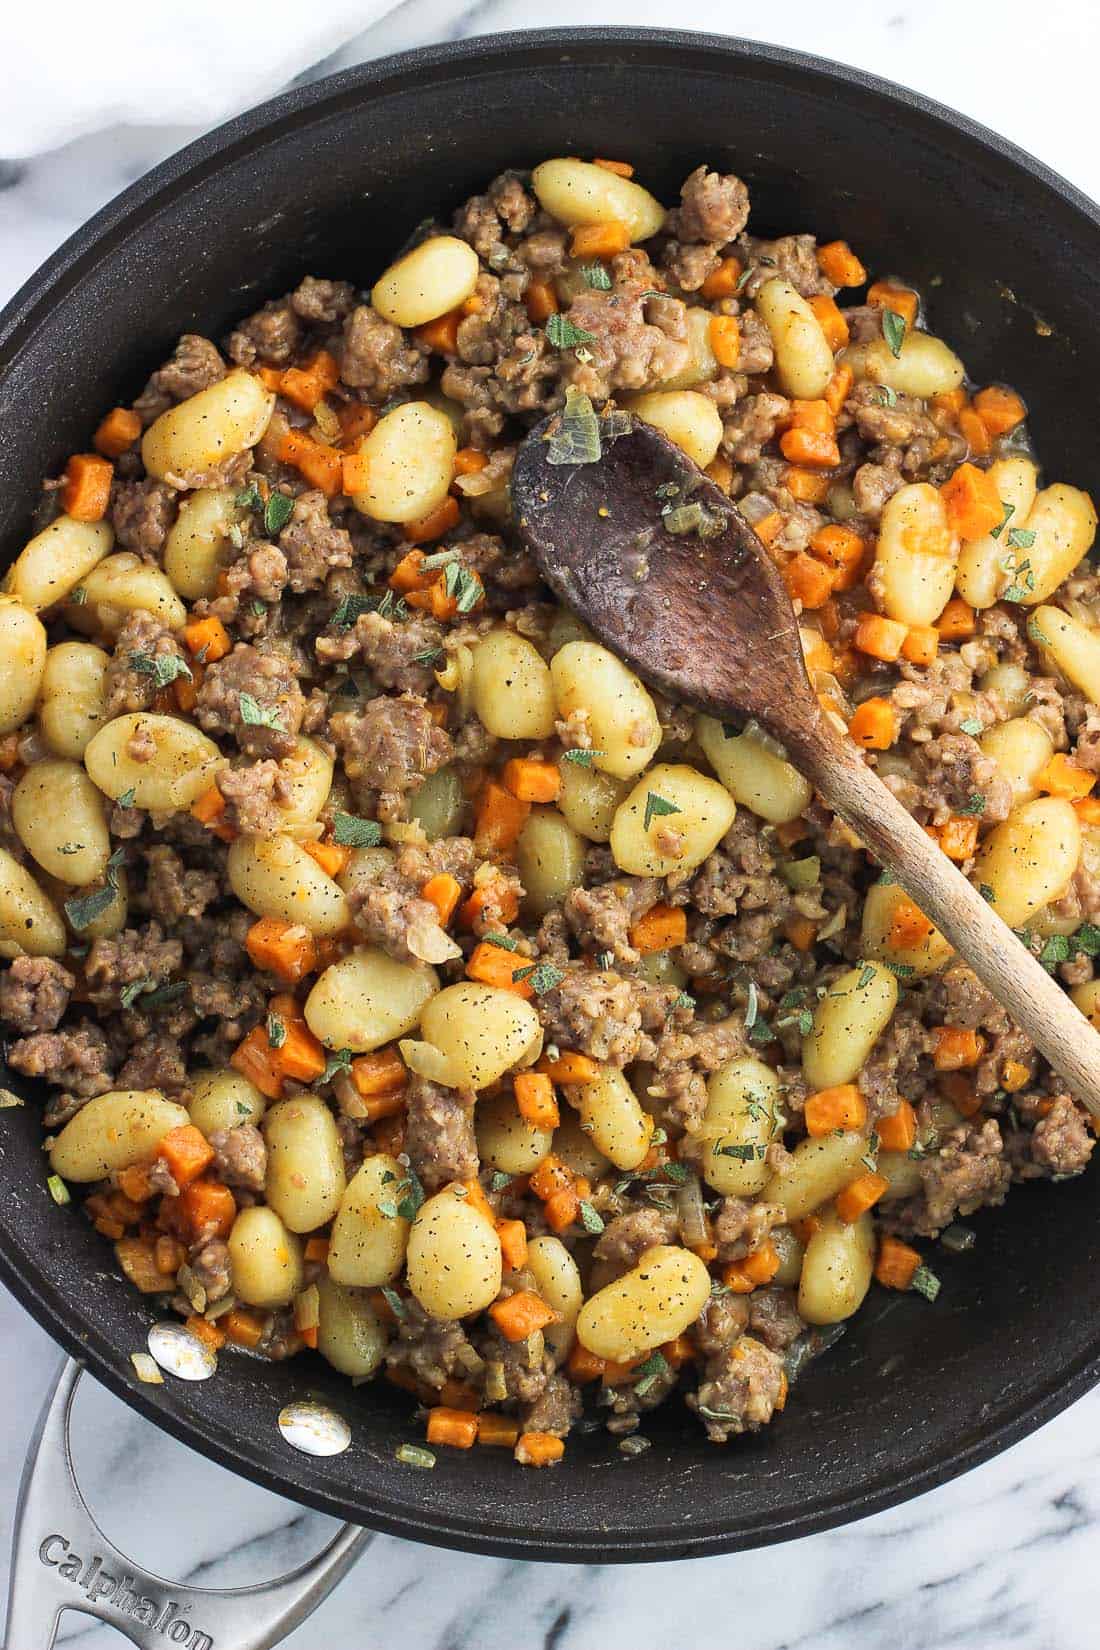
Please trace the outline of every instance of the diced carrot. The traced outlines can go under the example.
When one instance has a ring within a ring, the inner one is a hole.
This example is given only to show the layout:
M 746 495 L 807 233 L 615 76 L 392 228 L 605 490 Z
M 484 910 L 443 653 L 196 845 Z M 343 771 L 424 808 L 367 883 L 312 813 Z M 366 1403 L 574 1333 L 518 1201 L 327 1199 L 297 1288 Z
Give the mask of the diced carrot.
M 224 657 L 231 651 L 232 643 L 225 626 L 216 616 L 192 621 L 183 627 L 181 634 L 187 648 L 193 657 L 201 654 L 204 663 L 212 663 Z
M 1057 753 L 1049 760 L 1036 777 L 1036 788 L 1053 796 L 1073 801 L 1081 800 L 1091 792 L 1096 781 L 1096 775 L 1083 768 L 1065 753 Z
M 684 1334 L 680 1334 L 672 1340 L 662 1344 L 659 1350 L 671 1369 L 679 1369 L 694 1361 L 696 1354 L 696 1350 L 691 1340 Z
M 789 559 L 781 569 L 781 575 L 791 597 L 800 601 L 805 609 L 813 610 L 821 606 L 828 598 L 834 586 L 835 575 L 833 569 L 801 550 Z
M 546 1131 L 557 1128 L 560 1122 L 559 1110 L 550 1078 L 543 1073 L 532 1071 L 518 1073 L 513 1080 L 513 1090 L 520 1115 L 535 1128 Z
M 813 1214 L 800 1218 L 792 1222 L 792 1229 L 798 1241 L 804 1246 L 808 1244 L 813 1235 L 821 1229 L 821 1221 L 819 1217 Z
M 902 657 L 912 664 L 929 665 L 933 663 L 937 655 L 940 641 L 939 631 L 933 626 L 910 626 L 901 650 Z
M 387 1153 L 392 1156 L 399 1156 L 405 1145 L 405 1119 L 403 1115 L 389 1114 L 373 1124 L 371 1133 L 375 1149 Z M 393 1104 L 392 1097 L 384 1097 L 376 1101 L 367 1101 L 368 1106 L 388 1106 Z
M 93 437 L 93 445 L 98 453 L 108 459 L 117 459 L 137 441 L 143 431 L 140 416 L 131 409 L 119 407 L 109 412 L 99 425 Z
M 438 873 L 422 885 L 419 897 L 434 906 L 441 926 L 447 926 L 453 916 L 461 897 L 461 886 L 455 877 L 447 873 Z
M 570 1051 L 564 1051 L 554 1060 L 548 1060 L 544 1055 L 535 1069 L 548 1075 L 552 1082 L 563 1085 L 577 1085 L 582 1086 L 596 1081 L 599 1075 L 599 1065 L 587 1055 Z
M 61 496 L 62 507 L 66 514 L 78 521 L 93 522 L 101 520 L 107 511 L 114 472 L 113 466 L 108 460 L 95 454 L 74 454 L 67 465 Z
M 708 336 L 711 350 L 719 366 L 729 369 L 736 369 L 741 353 L 741 334 L 739 321 L 735 316 L 717 315 L 711 318 L 708 327 Z
M 985 1047 L 984 1039 L 976 1032 L 969 1028 L 945 1025 L 935 1028 L 935 1044 L 933 1050 L 933 1065 L 939 1071 L 950 1072 L 977 1065 L 981 1058 Z
M 115 1243 L 115 1254 L 121 1270 L 130 1282 L 143 1294 L 166 1293 L 166 1279 L 156 1266 L 153 1243 L 144 1238 L 135 1236 L 120 1236 Z
M 987 426 L 972 406 L 964 406 L 959 412 L 957 420 L 959 431 L 967 442 L 970 453 L 975 457 L 988 456 L 992 449 L 992 444 Z
M 637 919 L 630 929 L 630 940 L 633 947 L 644 955 L 660 952 L 684 944 L 687 937 L 686 910 L 682 907 L 672 907 L 660 902 Z
M 283 373 L 282 369 L 263 365 L 252 368 L 252 375 L 260 381 L 267 390 L 276 393 L 280 391 Z
M 513 975 L 528 965 L 528 959 L 486 940 L 481 940 L 474 949 L 466 963 L 467 978 L 507 990 L 529 1000 L 533 995 L 533 990 L 528 979 L 514 980 Z
M 867 280 L 867 272 L 846 241 L 836 240 L 817 248 L 817 260 L 819 268 L 827 280 L 837 287 L 854 287 L 862 285 Z
M 172 1128 L 160 1141 L 157 1148 L 156 1156 L 163 1161 L 176 1184 L 182 1188 L 197 1178 L 214 1160 L 215 1152 L 199 1129 L 189 1123 Z
M 963 463 L 940 489 L 947 511 L 948 520 L 952 530 L 966 541 L 982 537 L 1000 524 L 1004 515 L 1004 507 L 1000 499 L 996 482 L 988 471 L 984 471 L 969 463 Z
M 908 1151 L 915 1145 L 917 1133 L 915 1110 L 907 1100 L 901 1100 L 894 1112 L 879 1118 L 875 1126 L 882 1149 L 890 1151 Z
M 868 542 L 852 528 L 839 524 L 830 524 L 816 531 L 810 542 L 810 549 L 813 555 L 829 565 L 834 571 L 833 588 L 839 590 L 850 589 L 860 582 L 864 562 L 868 554 Z
M 946 415 L 953 421 L 957 422 L 958 416 L 967 404 L 967 395 L 965 389 L 960 386 L 951 390 L 939 392 L 932 397 L 932 408 Z
M 334 842 L 303 840 L 300 844 L 302 848 L 320 867 L 329 877 L 334 878 L 347 869 L 352 853 L 350 847 Z
M 488 466 L 488 455 L 479 449 L 469 446 L 458 449 L 455 455 L 454 464 L 454 472 L 456 476 L 464 476 L 479 473 Z
M 456 353 L 458 328 L 462 318 L 460 310 L 456 309 L 414 329 L 414 337 L 432 351 L 446 355 Z
M 503 785 L 511 794 L 522 802 L 535 803 L 548 803 L 556 800 L 561 790 L 561 774 L 556 764 L 531 758 L 513 757 L 506 762 L 502 774 Z
M 518 1270 L 526 1265 L 528 1250 L 526 1228 L 522 1220 L 514 1219 L 502 1219 L 495 1222 L 496 1231 L 500 1241 L 502 1254 L 505 1263 L 511 1270 Z
M 519 1437 L 519 1425 L 515 1420 L 495 1412 L 481 1412 L 477 1419 L 477 1444 L 484 1446 L 513 1448 L 517 1442 Z
M 530 1177 L 529 1186 L 534 1195 L 544 1202 L 562 1190 L 572 1189 L 575 1183 L 575 1177 L 567 1165 L 554 1155 L 551 1154 L 544 1158 Z
M 788 411 L 783 422 L 786 429 L 798 429 L 817 434 L 822 434 L 831 436 L 835 434 L 835 421 L 824 399 L 795 398 L 790 402 Z
M 337 414 L 344 444 L 349 446 L 371 432 L 377 423 L 378 415 L 374 409 L 361 402 L 348 402 L 339 408 Z
M 729 460 L 719 453 L 705 468 L 704 473 L 723 491 L 729 494 L 733 481 L 733 467 Z
M 224 1331 L 215 1323 L 208 1322 L 205 1318 L 194 1314 L 185 1319 L 185 1327 L 193 1337 L 199 1340 L 211 1350 L 216 1352 L 224 1346 L 227 1337 Z
M 548 1225 L 553 1232 L 560 1233 L 576 1222 L 580 1212 L 580 1199 L 576 1190 L 571 1188 L 556 1193 L 545 1201 L 544 1215 Z
M 904 950 L 923 944 L 934 931 L 934 926 L 910 897 L 902 894 L 894 907 L 887 936 L 887 944 L 891 949 Z
M 528 1432 L 522 1434 L 517 1441 L 514 1452 L 515 1459 L 519 1464 L 536 1467 L 552 1466 L 562 1459 L 565 1451 L 565 1444 L 561 1439 L 551 1434 L 542 1432 Z
M 961 862 L 971 857 L 976 850 L 978 834 L 978 821 L 974 816 L 951 816 L 941 826 L 928 828 L 935 837 L 942 851 L 954 861 Z
M 786 470 L 781 481 L 793 498 L 803 503 L 819 504 L 825 502 L 833 479 L 828 474 L 792 465 Z
M 425 543 L 437 540 L 457 525 L 460 518 L 460 508 L 457 500 L 449 494 L 439 505 L 422 516 L 405 523 L 403 527 L 403 534 L 406 540 L 415 543 Z
M 1100 799 L 1091 796 L 1073 802 L 1072 805 L 1082 826 L 1091 826 L 1100 825 Z
M 760 540 L 766 547 L 770 547 L 783 529 L 784 523 L 784 516 L 777 510 L 773 510 L 753 524 L 753 529 Z
M 816 672 L 833 672 L 835 661 L 833 650 L 819 630 L 804 627 L 801 636 L 804 658 L 807 670 L 812 674 Z M 797 822 L 784 822 L 788 824 Z
M 119 1189 L 133 1202 L 139 1204 L 150 1201 L 156 1192 L 150 1178 L 151 1165 L 147 1163 L 140 1163 L 128 1167 L 118 1172 L 117 1179 Z
M 460 307 L 464 316 L 483 313 L 486 307 L 485 302 L 481 295 L 475 292 L 464 300 Z
M 1020 396 L 1013 391 L 1002 386 L 993 385 L 982 389 L 973 398 L 973 409 L 981 420 L 991 438 L 995 438 L 1017 427 L 1026 417 L 1026 407 Z
M 848 324 L 843 314 L 831 296 L 822 294 L 810 297 L 807 301 L 825 335 L 828 344 L 835 354 L 845 347 L 849 341 L 850 335 Z
M 889 701 L 881 697 L 872 697 L 862 702 L 848 722 L 848 731 L 853 740 L 864 748 L 872 750 L 885 750 L 893 745 L 898 735 L 898 721 L 893 707 Z
M 319 1041 L 309 1030 L 304 1021 L 284 1020 L 286 1031 L 285 1040 L 275 1052 L 278 1067 L 283 1075 L 305 1083 L 311 1082 L 322 1074 L 327 1064 L 325 1053 Z
M 298 430 L 288 429 L 279 443 L 276 452 L 277 459 L 294 467 L 315 487 L 330 497 L 341 490 L 343 456 L 338 449 L 315 441 Z
M 263 1337 L 264 1325 L 262 1316 L 246 1308 L 233 1308 L 219 1319 L 219 1324 L 229 1341 L 236 1345 L 253 1350 Z
M 527 1339 L 530 1335 L 552 1323 L 559 1320 L 559 1315 L 551 1308 L 533 1291 L 521 1290 L 506 1299 L 497 1302 L 489 1307 L 489 1315 L 507 1341 L 515 1342 Z
M 604 1361 L 604 1367 L 601 1378 L 605 1387 L 620 1386 L 631 1382 L 636 1379 L 639 1365 L 644 1359 L 635 1359 L 631 1361 L 617 1361 L 608 1359 Z
M 865 1212 L 881 1199 L 890 1186 L 886 1176 L 868 1171 L 858 1177 L 841 1190 L 835 1201 L 836 1212 L 845 1223 L 852 1224 Z
M 478 802 L 475 831 L 475 840 L 478 852 L 487 857 L 501 857 L 514 846 L 530 813 L 530 803 L 521 801 L 502 786 L 491 780 L 486 785 Z
M 330 1245 L 328 1238 L 314 1236 L 307 1239 L 304 1248 L 304 1257 L 308 1262 L 317 1263 L 326 1263 L 328 1257 Z
M 824 399 L 831 413 L 836 417 L 841 411 L 851 391 L 854 378 L 853 370 L 846 362 L 837 366 L 824 392 Z
M 267 1098 L 276 1099 L 281 1098 L 283 1093 L 283 1075 L 276 1062 L 275 1053 L 262 1026 L 256 1026 L 248 1033 L 230 1057 L 229 1064 L 252 1082 Z
M 862 1128 L 867 1118 L 866 1101 L 855 1083 L 848 1083 L 816 1091 L 808 1096 L 805 1102 L 803 1115 L 807 1133 L 812 1137 L 822 1137 L 836 1130 L 857 1130 Z
M 901 288 L 884 281 L 877 281 L 870 286 L 867 293 L 867 303 L 873 307 L 886 308 L 901 316 L 905 320 L 907 328 L 912 328 L 916 321 L 919 301 L 917 293 L 909 289 Z
M 1024 1088 L 1031 1081 L 1031 1072 L 1029 1067 L 1023 1062 L 1013 1059 L 1006 1059 L 1002 1067 L 1001 1074 L 1001 1085 L 1008 1093 L 1014 1093 Z
M 607 1366 L 606 1360 L 590 1352 L 577 1341 L 573 1346 L 567 1359 L 566 1366 L 570 1378 L 578 1385 L 586 1384 L 603 1376 Z
M 840 462 L 839 448 L 834 437 L 802 428 L 792 428 L 785 431 L 780 439 L 780 449 L 784 457 L 793 464 L 810 468 L 824 470 L 835 468 Z
M 707 303 L 735 296 L 743 270 L 741 259 L 731 255 L 723 258 L 717 269 L 705 278 L 700 289 L 701 296 Z
M 478 886 L 460 908 L 459 921 L 465 927 L 482 933 L 486 923 L 505 927 L 516 919 L 519 906 L 518 896 L 513 887 L 501 879 L 495 879 Z
M 594 157 L 592 164 L 602 169 L 624 178 L 631 179 L 634 174 L 634 168 L 632 164 L 620 161 L 598 157 Z
M 743 1294 L 750 1293 L 758 1287 L 769 1282 L 779 1269 L 781 1261 L 772 1242 L 768 1241 L 741 1260 L 726 1267 L 723 1272 L 723 1282 L 734 1293 Z
M 245 941 L 248 954 L 256 968 L 274 974 L 287 983 L 294 984 L 317 968 L 316 946 L 311 932 L 302 924 L 291 924 L 282 919 L 260 918 L 248 930 Z
M 938 1086 L 943 1097 L 948 1100 L 963 1117 L 974 1116 L 982 1107 L 982 1098 L 977 1092 L 974 1082 L 959 1072 L 947 1072 L 940 1077 Z
M 532 279 L 528 284 L 523 298 L 528 317 L 534 325 L 542 325 L 552 315 L 559 312 L 560 307 L 554 287 L 550 282 Z
M 421 591 L 429 588 L 439 575 L 434 569 L 425 574 L 421 569 L 426 557 L 422 550 L 412 549 L 401 558 L 392 571 L 387 582 L 390 588 L 397 592 L 405 594 L 411 591 Z
M 884 662 L 894 662 L 899 658 L 908 630 L 906 625 L 874 613 L 867 612 L 860 619 L 854 635 L 854 646 L 865 654 Z
M 892 1235 L 884 1234 L 881 1238 L 874 1268 L 874 1277 L 883 1286 L 904 1291 L 910 1288 L 915 1274 L 921 1263 L 921 1256 L 919 1252 Z
M 339 367 L 333 356 L 328 351 L 321 349 L 302 367 L 290 367 L 283 372 L 279 384 L 279 393 L 305 411 L 312 411 L 339 379 Z
M 408 1072 L 395 1046 L 390 1046 L 359 1056 L 352 1060 L 349 1071 L 352 1082 L 361 1099 L 373 1101 L 401 1096 L 407 1084 Z M 385 1115 L 380 1111 L 375 1111 L 371 1117 Z
M 346 495 L 351 496 L 365 491 L 369 485 L 370 473 L 369 456 L 363 453 L 344 453 L 341 459 L 341 478 L 340 491 Z
M 976 630 L 976 617 L 975 610 L 961 598 L 956 597 L 949 600 L 936 624 L 936 629 L 940 639 L 946 641 L 966 639 L 974 635 Z
M 603 222 L 575 226 L 572 232 L 571 255 L 578 259 L 607 259 L 627 250 L 630 245 L 631 238 L 629 226 L 616 220 L 608 220 Z
M 197 1180 L 183 1188 L 177 1201 L 176 1215 L 185 1231 L 190 1235 L 192 1241 L 228 1238 L 237 1214 L 236 1203 L 231 1190 L 220 1182 L 209 1180 Z
M 816 925 L 811 919 L 797 915 L 792 915 L 785 920 L 783 927 L 784 935 L 795 949 L 804 953 L 812 949 L 816 936 Z

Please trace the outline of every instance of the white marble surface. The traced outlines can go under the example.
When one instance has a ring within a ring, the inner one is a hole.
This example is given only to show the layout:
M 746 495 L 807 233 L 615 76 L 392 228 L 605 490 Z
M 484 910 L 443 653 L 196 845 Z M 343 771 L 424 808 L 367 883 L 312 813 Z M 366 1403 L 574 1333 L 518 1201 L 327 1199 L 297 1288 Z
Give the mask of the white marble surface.
M 389 1538 L 376 1537 L 356 1571 L 287 1643 L 301 1650 L 368 1650 L 384 1642 L 422 1650 L 503 1650 L 518 1645 L 560 1650 L 667 1650 L 668 1644 L 726 1643 L 733 1631 L 744 1650 L 1086 1650 L 1097 1644 L 1098 1584 L 1093 1545 L 1100 1522 L 1100 1391 L 992 1463 L 899 1509 L 832 1533 L 771 1550 L 668 1567 L 555 1567 L 443 1553 Z M 1092 193 L 1100 196 L 1100 153 L 1089 122 L 1100 16 L 1092 0 L 1049 0 L 1040 10 L 1024 0 L 850 0 L 841 8 L 794 0 L 779 11 L 697 0 L 675 11 L 641 0 L 562 0 L 538 20 L 569 27 L 602 22 L 669 24 L 763 37 L 859 64 L 927 92 L 1006 132 Z M 321 1546 L 329 1522 L 235 1480 L 155 1431 L 97 1388 L 79 1399 L 77 1456 L 87 1492 L 107 1532 L 140 1560 L 177 1577 L 225 1585 L 272 1575 Z M 0 168 L 0 298 L 5 298 L 82 219 L 199 129 L 159 126 L 114 127 L 49 154 Z M 11 1300 L 0 1293 L 0 1554 L 7 1551 L 19 1472 L 41 1395 L 59 1354 Z M 409 0 L 318 67 L 301 61 L 304 78 L 409 45 L 522 27 L 535 19 L 521 0 Z M 105 1650 L 122 1640 L 84 1618 L 67 1616 L 61 1642 Z M 169 1486 L 168 1517 L 150 1518 L 150 1485 Z M 292 16 L 286 0 L 270 0 L 269 17 Z

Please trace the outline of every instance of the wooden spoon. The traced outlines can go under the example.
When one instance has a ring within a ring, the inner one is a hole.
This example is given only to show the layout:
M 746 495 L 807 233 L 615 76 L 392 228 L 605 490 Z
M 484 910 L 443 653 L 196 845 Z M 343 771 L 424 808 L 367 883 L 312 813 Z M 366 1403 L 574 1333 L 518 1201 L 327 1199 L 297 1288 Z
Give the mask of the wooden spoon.
M 597 462 L 560 462 L 560 413 L 534 428 L 521 445 L 512 476 L 513 515 L 521 535 L 551 588 L 608 647 L 669 696 L 736 725 L 751 717 L 784 745 L 791 760 L 937 926 L 1091 1112 L 1100 1118 L 1100 1036 L 1060 987 L 877 777 L 854 744 L 838 733 L 822 710 L 808 678 L 791 601 L 773 563 L 756 535 L 729 500 L 675 444 L 651 426 L 620 412 L 600 420 L 602 452 Z M 709 519 L 706 531 L 668 532 L 661 510 L 680 503 L 700 505 Z M 558 462 L 551 462 L 551 436 L 557 434 Z

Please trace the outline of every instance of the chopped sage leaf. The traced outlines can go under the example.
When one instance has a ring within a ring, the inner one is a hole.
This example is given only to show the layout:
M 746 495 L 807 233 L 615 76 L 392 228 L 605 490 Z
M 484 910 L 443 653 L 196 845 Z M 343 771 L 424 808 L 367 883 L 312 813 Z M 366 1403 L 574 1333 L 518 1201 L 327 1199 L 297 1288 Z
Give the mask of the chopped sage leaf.
M 1025 528 L 1015 527 L 1009 530 L 1007 543 L 1014 548 L 1029 549 L 1033 547 L 1036 539 L 1036 532 Z
M 602 263 L 594 262 L 592 263 L 579 265 L 579 272 L 586 285 L 596 290 L 605 291 L 611 290 L 612 283 L 610 273 Z
M 634 1393 L 641 1397 L 658 1382 L 669 1375 L 670 1367 L 665 1357 L 659 1352 L 653 1352 L 638 1368 L 636 1373 L 639 1378 L 635 1380 L 633 1387 Z
M 373 847 L 379 845 L 382 839 L 382 827 L 378 822 L 341 812 L 336 812 L 333 817 L 333 839 L 337 844 L 359 848 Z
M 407 1315 L 407 1308 L 405 1302 L 397 1291 L 387 1286 L 383 1286 L 381 1292 L 390 1309 L 398 1320 L 404 1319 Z
M 1015 505 L 1002 500 L 1001 502 L 1004 513 L 1001 522 L 994 528 L 990 530 L 990 536 L 996 539 L 1000 537 L 1009 521 L 1015 513 Z
M 264 511 L 264 526 L 267 533 L 273 536 L 279 533 L 291 518 L 294 510 L 294 500 L 281 492 L 271 492 Z
M 235 494 L 234 503 L 238 508 L 257 510 L 263 507 L 263 498 L 257 485 L 254 481 L 245 489 Z
M 287 1034 L 287 1028 L 284 1020 L 278 1014 L 269 1014 L 266 1023 L 266 1031 L 270 1047 L 276 1049 L 282 1047 L 286 1040 Z
M 579 1206 L 580 1219 L 584 1230 L 591 1235 L 598 1235 L 604 1231 L 605 1223 L 601 1216 L 589 1201 L 581 1200 Z
M 156 690 L 162 690 L 180 677 L 191 678 L 192 672 L 182 657 L 177 654 L 158 654 L 154 655 L 142 652 L 132 652 L 129 656 L 129 666 L 137 673 L 152 677 Z
M 599 462 L 602 452 L 598 420 L 590 398 L 582 392 L 570 391 L 556 428 L 549 437 L 547 459 L 551 465 L 584 464 Z
M 378 607 L 376 599 L 365 595 L 349 593 L 343 597 L 334 611 L 330 620 L 331 624 L 341 629 L 353 628 L 358 617 Z
M 502 1171 L 495 1171 L 492 1176 L 490 1182 L 490 1190 L 493 1192 L 500 1192 L 510 1185 L 513 1178 L 512 1176 Z
M 977 737 L 983 732 L 983 725 L 979 719 L 975 718 L 967 718 L 960 723 L 960 731 L 972 737 Z
M 135 795 L 135 788 L 131 787 L 118 796 L 116 805 L 121 808 L 126 809 L 133 807 Z
M 533 964 L 512 972 L 512 980 L 517 983 L 527 980 L 536 996 L 554 989 L 565 977 L 564 972 L 551 964 L 545 963 Z
M 911 1282 L 911 1288 L 931 1302 L 935 1301 L 941 1289 L 940 1279 L 927 1266 L 922 1264 L 914 1272 Z
M 979 816 L 984 813 L 986 806 L 986 797 L 981 793 L 973 791 L 965 804 L 959 807 L 957 811 L 961 815 L 972 815 Z
M 282 732 L 286 731 L 285 725 L 280 719 L 278 707 L 274 706 L 261 705 L 252 694 L 242 691 L 239 695 L 239 707 L 242 722 L 246 725 L 263 727 Z
M 518 949 L 519 939 L 500 933 L 493 933 L 483 935 L 485 943 L 510 952 L 514 952 Z
M 575 325 L 565 314 L 555 313 L 548 318 L 544 328 L 547 339 L 557 349 L 571 349 L 581 345 L 593 344 L 597 341 L 595 335 Z
M 120 1002 L 123 1008 L 130 1009 L 138 997 L 151 988 L 154 982 L 147 976 L 124 985 L 120 993 Z
M 607 752 L 603 750 L 588 748 L 575 747 L 562 751 L 562 759 L 578 766 L 585 767 L 591 767 L 595 758 L 606 756 Z
M 328 1052 L 325 1068 L 318 1081 L 322 1084 L 329 1082 L 336 1076 L 349 1070 L 351 1065 L 352 1055 L 352 1049 L 345 1047 L 338 1050 Z
M 647 794 L 644 813 L 644 829 L 648 830 L 654 818 L 678 813 L 682 811 L 680 807 L 650 790 Z
M 1094 957 L 1100 954 L 1100 927 L 1087 922 L 1076 931 L 1072 937 L 1075 948 L 1078 951 Z
M 882 325 L 883 335 L 894 358 L 900 357 L 903 343 L 907 329 L 907 323 L 903 316 L 888 308 L 882 308 Z

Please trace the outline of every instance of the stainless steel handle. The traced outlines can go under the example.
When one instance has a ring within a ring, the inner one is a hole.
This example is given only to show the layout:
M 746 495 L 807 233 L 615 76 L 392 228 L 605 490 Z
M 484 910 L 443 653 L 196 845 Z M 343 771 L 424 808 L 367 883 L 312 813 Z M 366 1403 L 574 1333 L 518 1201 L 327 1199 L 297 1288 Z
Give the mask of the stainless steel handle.
M 144 1650 L 161 1650 L 177 1644 L 189 1650 L 269 1650 L 312 1613 L 356 1560 L 370 1538 L 370 1532 L 348 1524 L 319 1555 L 287 1576 L 265 1584 L 228 1591 L 173 1584 L 130 1561 L 101 1531 L 86 1504 L 75 1476 L 70 1445 L 71 1408 L 83 1366 L 71 1359 L 63 1365 L 42 1409 L 24 1470 L 16 1512 L 5 1644 L 6 1650 L 53 1650 L 60 1613 L 68 1608 L 100 1618 Z

